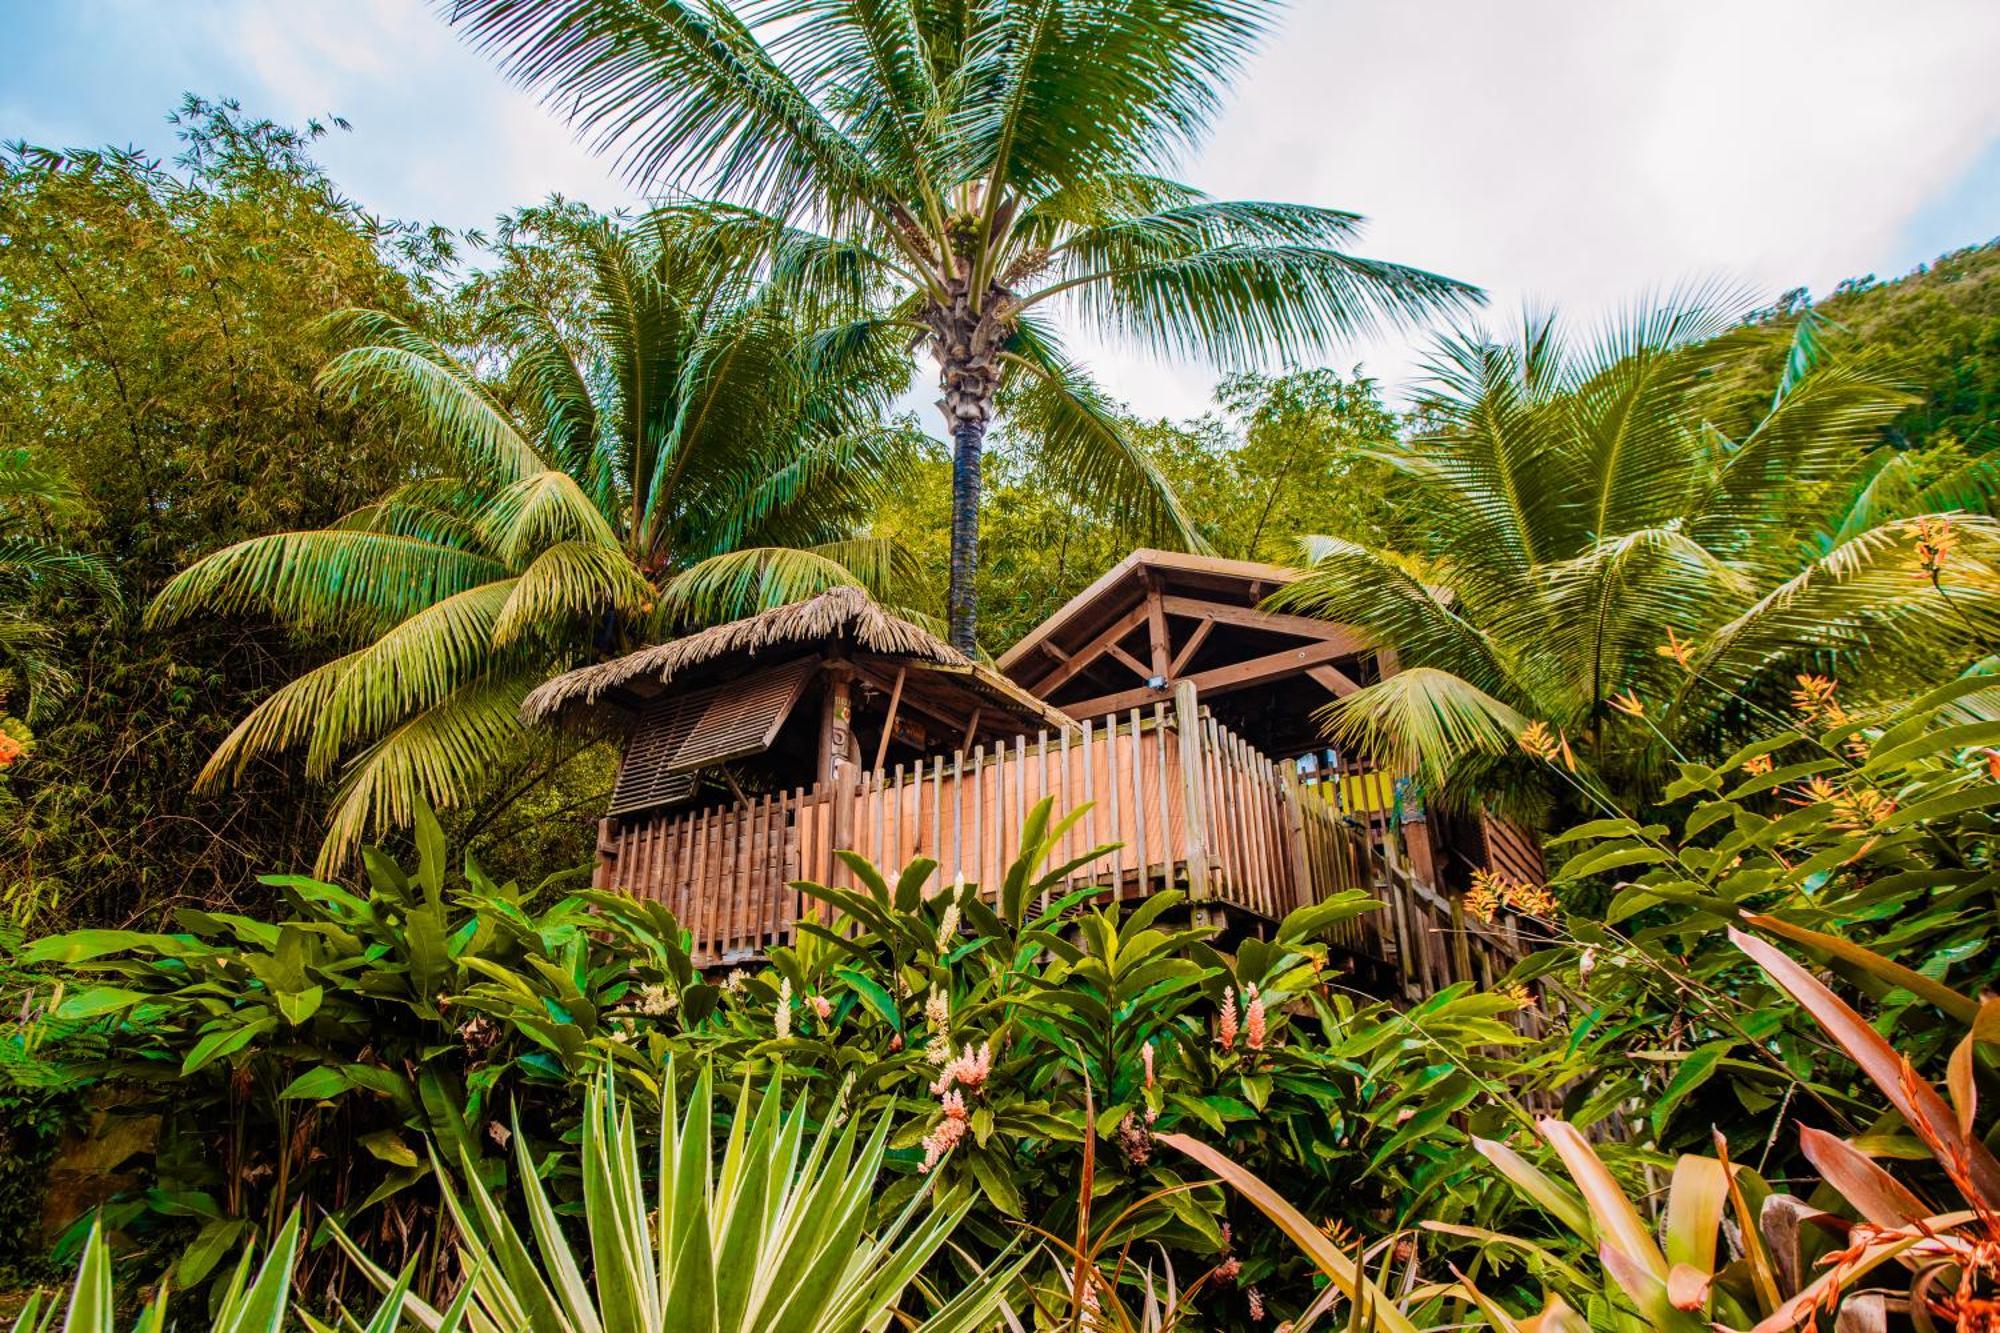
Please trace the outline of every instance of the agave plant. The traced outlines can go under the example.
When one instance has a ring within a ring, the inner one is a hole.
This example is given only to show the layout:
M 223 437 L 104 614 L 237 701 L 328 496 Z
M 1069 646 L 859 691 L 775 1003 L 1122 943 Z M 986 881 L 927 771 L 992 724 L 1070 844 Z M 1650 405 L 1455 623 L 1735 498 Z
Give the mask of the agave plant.
M 943 1333 L 989 1327 L 1004 1291 L 1033 1252 L 987 1270 L 917 1318 L 903 1307 L 971 1204 L 969 1197 L 945 1207 L 920 1190 L 887 1224 L 870 1231 L 890 1125 L 878 1117 L 864 1139 L 858 1116 L 841 1126 L 813 1126 L 803 1100 L 787 1109 L 776 1083 L 759 1098 L 745 1085 L 720 1163 L 714 1161 L 711 1142 L 714 1114 L 709 1073 L 698 1076 L 684 1112 L 677 1110 L 675 1069 L 669 1064 L 663 1078 L 657 1177 L 650 1190 L 639 1165 L 639 1138 L 631 1111 L 608 1074 L 591 1088 L 583 1121 L 581 1169 L 588 1256 L 574 1249 L 543 1186 L 524 1134 L 514 1137 L 516 1170 L 532 1243 L 466 1160 L 467 1196 L 445 1195 L 459 1232 L 468 1328 L 475 1333 L 664 1333 L 686 1329 L 783 1333 L 876 1333 L 891 1326 Z M 448 1329 L 450 1314 L 406 1295 L 406 1316 L 434 1333 Z M 341 1243 L 383 1291 L 392 1290 L 393 1279 L 336 1230 Z
M 1161 173 L 1206 134 L 1234 77 L 1282 7 L 1278 0 L 1073 0 L 967 5 L 904 0 L 765 0 L 739 5 L 713 0 L 458 0 L 443 8 L 470 38 L 621 159 L 641 191 L 696 190 L 743 206 L 730 229 L 810 289 L 848 283 L 887 292 L 886 309 L 846 323 L 828 343 L 925 350 L 936 365 L 954 459 L 950 617 L 953 646 L 973 652 L 982 442 L 1000 406 L 1016 414 L 1054 476 L 1184 542 L 1192 533 L 1178 502 L 1059 343 L 1054 313 L 1151 350 L 1248 362 L 1312 356 L 1371 323 L 1461 305 L 1475 294 L 1458 282 L 1347 252 L 1362 220 L 1350 213 L 1295 204 L 1215 201 Z
M 200 781 L 223 784 L 272 753 L 300 748 L 312 775 L 340 779 L 319 871 L 326 875 L 372 830 L 408 826 L 420 801 L 442 810 L 517 784 L 524 761 L 547 762 L 552 742 L 516 716 L 527 689 L 581 659 L 666 633 L 682 614 L 737 614 L 848 583 L 886 592 L 894 574 L 888 547 L 852 537 L 905 456 L 901 437 L 877 424 L 898 383 L 882 363 L 851 356 L 825 375 L 808 366 L 803 341 L 819 320 L 779 296 L 759 274 L 689 238 L 686 209 L 625 226 L 558 213 L 540 224 L 591 278 L 582 327 L 540 305 L 512 308 L 508 382 L 496 387 L 427 333 L 380 311 L 347 311 L 335 330 L 352 346 L 329 362 L 320 381 L 328 393 L 396 413 L 429 443 L 436 469 L 327 529 L 263 535 L 209 555 L 175 577 L 149 609 L 154 624 L 206 613 L 259 614 L 345 644 L 351 651 L 283 686 L 244 718 L 213 754 Z
M 1403 549 L 1377 549 L 1333 535 L 1307 541 L 1311 573 L 1276 595 L 1272 605 L 1360 625 L 1396 646 L 1403 670 L 1342 698 L 1327 714 L 1335 735 L 1395 764 L 1422 769 L 1433 790 L 1469 795 L 1509 784 L 1536 791 L 1550 775 L 1503 767 L 1529 721 L 1544 721 L 1568 763 L 1588 765 L 1619 791 L 1658 773 L 1672 753 L 1659 738 L 1706 748 L 1746 714 L 1741 699 L 1833 661 L 1858 697 L 1896 698 L 1983 652 L 2000 626 L 2000 523 L 1900 507 L 1886 485 L 1866 505 L 1849 501 L 1819 550 L 1801 544 L 1858 481 L 1854 466 L 1907 400 L 1881 375 L 1827 357 L 1806 324 L 1769 405 L 1741 430 L 1722 430 L 1707 385 L 1732 350 L 1727 304 L 1695 294 L 1646 309 L 1581 347 L 1551 319 L 1531 320 L 1511 344 L 1471 331 L 1439 342 L 1417 438 L 1382 455 L 1405 476 L 1407 509 L 1422 536 Z M 1902 494 L 1905 504 L 1958 504 L 1981 493 L 1971 475 L 1949 486 Z M 1610 728 L 1618 709 L 1643 708 L 1658 730 Z

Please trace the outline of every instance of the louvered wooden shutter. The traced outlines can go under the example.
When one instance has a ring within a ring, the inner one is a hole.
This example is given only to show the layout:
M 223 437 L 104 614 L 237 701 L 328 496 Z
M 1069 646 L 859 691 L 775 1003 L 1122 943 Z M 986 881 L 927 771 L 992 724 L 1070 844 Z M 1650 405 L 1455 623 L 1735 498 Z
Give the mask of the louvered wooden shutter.
M 819 663 L 806 659 L 705 689 L 663 697 L 647 704 L 627 743 L 609 813 L 624 814 L 688 799 L 694 793 L 699 769 L 768 750 Z

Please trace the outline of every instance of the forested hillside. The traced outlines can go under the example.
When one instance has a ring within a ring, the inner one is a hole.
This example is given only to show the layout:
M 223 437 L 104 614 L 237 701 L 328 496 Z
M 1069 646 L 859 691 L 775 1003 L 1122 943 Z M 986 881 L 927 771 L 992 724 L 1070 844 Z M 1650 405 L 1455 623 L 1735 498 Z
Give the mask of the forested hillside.
M 2000 444 L 2000 274 L 2000 238 L 1949 253 L 1903 277 L 1881 282 L 1872 275 L 1847 280 L 1811 307 L 1837 327 L 1836 346 L 1842 355 L 1878 358 L 1897 369 L 1921 397 L 1886 433 L 1897 447 L 1922 450 L 1957 443 L 1971 455 L 2000 449 Z M 1775 328 L 1786 328 L 1810 296 L 1800 289 L 1786 293 L 1766 318 Z M 1761 359 L 1770 368 L 1783 356 L 1782 344 L 1775 339 Z

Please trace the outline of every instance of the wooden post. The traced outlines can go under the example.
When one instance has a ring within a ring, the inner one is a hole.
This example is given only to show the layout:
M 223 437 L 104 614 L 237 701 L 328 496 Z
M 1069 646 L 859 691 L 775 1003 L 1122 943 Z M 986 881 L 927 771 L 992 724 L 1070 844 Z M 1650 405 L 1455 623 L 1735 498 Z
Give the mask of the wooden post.
M 596 849 L 597 860 L 593 871 L 592 888 L 600 890 L 612 890 L 618 887 L 615 881 L 619 844 L 617 821 L 612 816 L 599 819 Z
M 1171 669 L 1171 648 L 1161 591 L 1157 580 L 1149 573 L 1147 577 L 1146 603 L 1149 631 L 1150 665 L 1154 676 L 1163 684 L 1168 681 Z
M 826 701 L 822 719 L 822 752 L 820 756 L 820 779 L 831 797 L 831 850 L 852 849 L 856 800 L 856 768 L 851 756 L 852 744 L 851 722 L 852 668 L 843 663 L 828 664 Z
M 1183 681 L 1175 686 L 1174 699 L 1185 816 L 1186 861 L 1189 899 L 1197 904 L 1212 897 L 1209 863 L 1208 796 L 1203 776 L 1202 739 L 1196 687 L 1191 682 Z
M 1305 797 L 1299 781 L 1296 762 L 1283 760 L 1278 763 L 1285 807 L 1291 860 L 1295 882 L 1294 907 L 1307 905 L 1318 901 L 1320 887 L 1313 882 L 1312 865 L 1302 802 Z

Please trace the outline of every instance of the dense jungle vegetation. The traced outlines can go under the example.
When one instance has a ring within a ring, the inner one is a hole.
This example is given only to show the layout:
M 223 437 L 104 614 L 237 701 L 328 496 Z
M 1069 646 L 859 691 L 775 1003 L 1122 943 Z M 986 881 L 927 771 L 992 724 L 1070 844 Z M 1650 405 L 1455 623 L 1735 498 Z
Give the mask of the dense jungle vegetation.
M 1601 332 L 1486 313 L 1458 280 L 1350 252 L 1359 219 L 1323 208 L 1210 200 L 1158 170 L 1204 130 L 1267 5 L 1072 5 L 1032 43 L 990 13 L 826 0 L 757 27 L 697 6 L 465 0 L 452 15 L 470 40 L 620 149 L 676 202 L 617 217 L 552 197 L 469 234 L 371 215 L 314 160 L 337 120 L 293 128 L 193 95 L 172 115 L 172 154 L 11 144 L 0 157 L 0 1054 L 0 1264 L 23 1328 L 644 1329 L 1708 1329 L 2000 1327 L 2000 966 L 1990 936 L 2000 898 L 2000 239 L 1753 311 L 1682 293 Z M 1056 890 L 1067 810 L 1033 809 L 998 894 L 854 860 L 858 889 L 805 887 L 856 929 L 812 928 L 756 967 L 703 974 L 670 912 L 583 886 L 615 755 L 520 719 L 524 693 L 559 671 L 842 584 L 995 654 L 1142 542 L 1303 567 L 1272 607 L 1360 625 L 1396 646 L 1406 669 L 1345 699 L 1326 727 L 1419 778 L 1429 799 L 1510 815 L 1543 831 L 1548 885 L 1483 875 L 1459 906 L 1533 946 L 1510 975 L 1396 1006 L 1341 972 L 1334 932 L 1375 905 L 1354 891 L 1228 941 L 1165 893 L 1127 910 Z M 1111 400 L 1062 346 L 1071 325 L 1218 364 L 1213 410 L 1178 422 Z M 1393 387 L 1333 366 L 1343 336 L 1395 320 L 1436 330 L 1425 382 Z M 949 443 L 903 409 L 913 377 L 942 383 Z

